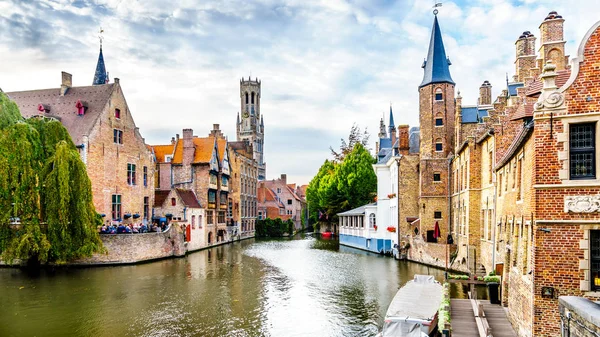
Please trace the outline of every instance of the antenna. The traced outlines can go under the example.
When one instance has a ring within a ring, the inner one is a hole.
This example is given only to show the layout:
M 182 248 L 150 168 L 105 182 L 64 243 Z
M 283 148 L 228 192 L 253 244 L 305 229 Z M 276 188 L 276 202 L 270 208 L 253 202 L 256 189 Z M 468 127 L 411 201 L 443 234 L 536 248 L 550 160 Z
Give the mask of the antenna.
M 439 11 L 438 11 L 437 7 L 441 7 L 442 5 L 442 3 L 437 1 L 438 0 L 434 0 L 434 4 L 433 9 L 434 7 L 433 14 L 436 15 L 437 15 Z

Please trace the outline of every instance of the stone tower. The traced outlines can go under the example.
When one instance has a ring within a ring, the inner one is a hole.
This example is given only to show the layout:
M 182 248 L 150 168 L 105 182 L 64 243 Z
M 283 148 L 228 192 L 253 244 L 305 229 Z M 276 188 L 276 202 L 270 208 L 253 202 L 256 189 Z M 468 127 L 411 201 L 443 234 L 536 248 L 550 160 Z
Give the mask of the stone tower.
M 454 101 L 455 83 L 451 77 L 449 68 L 451 64 L 446 55 L 439 23 L 435 15 L 427 57 L 423 64 L 424 72 L 423 82 L 419 85 L 420 145 L 420 162 L 419 166 L 420 182 L 420 197 L 419 208 L 420 212 L 421 234 L 426 237 L 428 231 L 433 230 L 436 222 L 439 224 L 441 236 L 438 240 L 439 244 L 445 242 L 448 232 L 448 220 L 449 158 L 454 150 L 455 100 Z
M 535 36 L 529 31 L 524 31 L 515 43 L 516 54 L 515 65 L 515 82 L 525 82 L 526 79 L 533 79 L 533 74 L 531 74 L 531 69 L 536 68 Z
M 565 69 L 568 63 L 565 54 L 565 45 L 566 41 L 564 40 L 563 27 L 564 19 L 555 11 L 551 11 L 540 25 L 540 39 L 541 45 L 539 49 L 539 61 L 538 68 L 542 69 L 548 60 L 552 60 L 552 62 L 556 67 L 557 71 Z
M 253 147 L 254 158 L 258 165 L 258 180 L 265 180 L 266 174 L 266 164 L 264 161 L 264 123 L 263 118 L 260 112 L 261 86 L 261 82 L 257 78 L 253 81 L 249 76 L 248 80 L 241 79 L 240 83 L 241 120 L 239 112 L 237 118 L 237 141 L 247 140 Z

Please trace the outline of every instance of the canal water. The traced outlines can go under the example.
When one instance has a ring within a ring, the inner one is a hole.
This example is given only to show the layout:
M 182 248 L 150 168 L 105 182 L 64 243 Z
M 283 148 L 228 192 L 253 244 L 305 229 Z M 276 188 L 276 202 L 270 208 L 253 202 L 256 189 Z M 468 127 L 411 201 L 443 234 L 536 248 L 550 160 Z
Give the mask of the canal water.
M 81 269 L 73 268 L 34 273 L 12 269 L 0 269 L 0 336 L 286 336 L 375 336 L 382 324 L 387 307 L 398 289 L 416 274 L 430 274 L 442 281 L 443 271 L 415 263 L 405 262 L 341 246 L 334 240 L 321 240 L 307 235 L 292 239 L 270 240 L 247 240 L 200 251 L 179 259 L 172 259 L 131 266 L 88 268 Z M 454 297 L 464 297 L 464 293 L 454 291 Z

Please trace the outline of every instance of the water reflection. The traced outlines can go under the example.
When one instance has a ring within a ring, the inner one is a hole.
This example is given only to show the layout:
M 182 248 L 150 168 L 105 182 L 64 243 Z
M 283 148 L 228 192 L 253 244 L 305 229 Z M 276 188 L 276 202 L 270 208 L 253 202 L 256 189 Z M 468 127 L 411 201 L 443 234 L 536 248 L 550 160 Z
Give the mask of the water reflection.
M 0 269 L 0 336 L 199 336 L 374 336 L 381 325 L 388 305 L 398 288 L 417 273 L 434 275 L 441 280 L 443 271 L 416 264 L 403 262 L 348 248 L 339 247 L 336 240 L 320 240 L 307 235 L 303 238 L 259 241 L 248 240 L 195 253 L 183 258 L 133 266 L 45 271 L 32 275 L 20 270 Z

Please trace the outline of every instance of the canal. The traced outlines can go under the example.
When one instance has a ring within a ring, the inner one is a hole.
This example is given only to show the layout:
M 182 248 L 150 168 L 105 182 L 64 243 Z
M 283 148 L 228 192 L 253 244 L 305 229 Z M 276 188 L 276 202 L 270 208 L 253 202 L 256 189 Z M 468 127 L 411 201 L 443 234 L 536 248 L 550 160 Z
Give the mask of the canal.
M 398 289 L 415 274 L 430 274 L 442 281 L 443 271 L 418 264 L 396 260 L 337 245 L 337 241 L 316 239 L 309 235 L 292 239 L 272 240 L 247 240 L 194 253 L 182 258 L 130 266 L 64 269 L 34 273 L 13 269 L 0 269 L 0 336 L 367 336 L 374 336 L 382 324 L 387 307 Z M 464 297 L 462 292 L 453 297 Z

